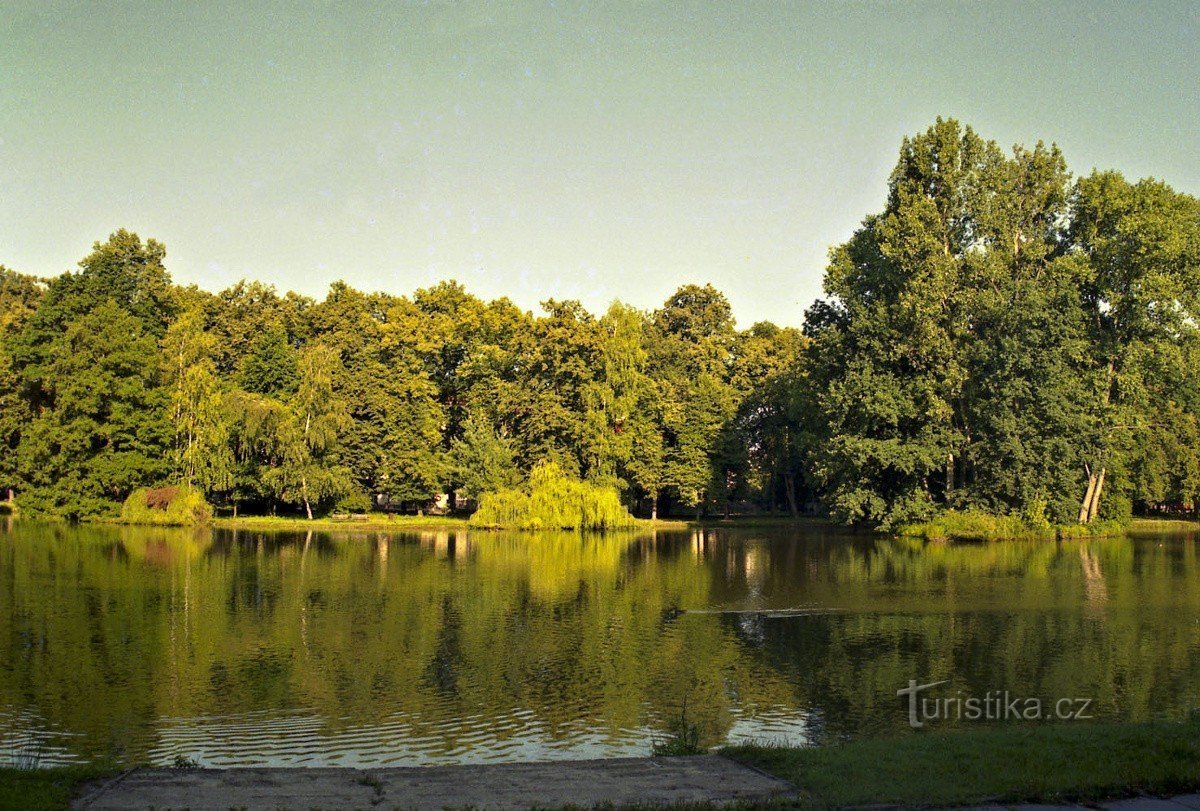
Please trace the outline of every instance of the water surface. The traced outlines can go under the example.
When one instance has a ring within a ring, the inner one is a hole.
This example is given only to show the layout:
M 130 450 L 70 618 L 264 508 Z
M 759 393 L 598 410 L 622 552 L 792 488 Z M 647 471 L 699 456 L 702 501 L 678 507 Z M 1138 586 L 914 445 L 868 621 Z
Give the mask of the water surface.
M 698 728 L 705 744 L 745 740 L 807 741 L 908 732 L 906 705 L 895 693 L 910 681 L 948 680 L 940 695 L 1009 694 L 1041 698 L 1088 697 L 1096 718 L 1178 718 L 1200 704 L 1200 562 L 1195 535 L 1185 533 L 1086 541 L 935 544 L 838 534 L 822 529 L 711 530 L 614 537 L 480 533 L 271 533 L 0 523 L 0 760 L 44 765 L 94 759 L 169 765 L 180 755 L 206 765 L 408 765 L 639 755 L 682 719 Z

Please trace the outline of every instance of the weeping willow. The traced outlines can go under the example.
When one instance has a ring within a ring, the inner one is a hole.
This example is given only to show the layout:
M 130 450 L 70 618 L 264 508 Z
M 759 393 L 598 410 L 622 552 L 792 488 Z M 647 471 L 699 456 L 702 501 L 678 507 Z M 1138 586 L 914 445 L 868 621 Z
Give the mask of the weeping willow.
M 479 507 L 470 520 L 472 526 L 484 528 L 532 530 L 606 530 L 632 528 L 637 522 L 622 505 L 616 491 L 610 487 L 601 487 L 568 477 L 556 463 L 544 463 L 534 468 L 525 487 L 484 494 L 480 499 Z

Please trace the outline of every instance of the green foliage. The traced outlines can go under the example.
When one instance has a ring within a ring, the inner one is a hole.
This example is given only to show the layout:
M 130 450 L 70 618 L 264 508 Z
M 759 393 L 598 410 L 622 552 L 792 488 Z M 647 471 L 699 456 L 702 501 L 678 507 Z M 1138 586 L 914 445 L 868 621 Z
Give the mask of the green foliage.
M 166 414 L 167 396 L 160 384 L 157 341 L 143 330 L 140 322 L 110 299 L 76 321 L 53 343 L 40 385 L 47 403 L 23 429 L 17 458 L 25 486 L 19 498 L 31 512 L 76 517 L 107 515 L 137 486 L 165 477 L 171 436 Z
M 886 529 L 963 514 L 1007 520 L 1041 532 L 1071 523 L 1125 522 L 1134 509 L 1194 510 L 1200 495 L 1200 202 L 1155 180 L 1131 182 L 1114 172 L 1097 172 L 1073 182 L 1057 146 L 1001 148 L 951 119 L 902 142 L 884 206 L 831 253 L 822 299 L 806 312 L 804 333 L 763 323 L 738 331 L 727 299 L 710 285 L 685 285 L 649 314 L 616 303 L 599 319 L 576 301 L 547 300 L 537 316 L 503 299 L 484 303 L 453 280 L 404 296 L 358 291 L 337 281 L 322 302 L 247 281 L 215 294 L 171 284 L 161 244 L 121 229 L 94 247 L 75 271 L 44 282 L 0 268 L 0 488 L 12 487 L 30 512 L 75 517 L 109 516 L 134 488 L 167 481 L 198 487 L 210 498 L 257 511 L 327 509 L 345 499 L 417 506 L 433 498 L 496 492 L 491 507 L 516 515 L 526 509 L 513 487 L 540 462 L 552 461 L 565 476 L 611 490 L 627 503 L 701 513 L 747 501 L 796 514 L 816 498 L 838 521 Z
M 467 496 L 477 498 L 486 493 L 502 491 L 516 487 L 521 479 L 511 441 L 499 435 L 489 427 L 469 420 L 464 429 L 463 436 L 452 443 L 450 453 L 450 466 L 454 480 L 460 483 Z
M 186 310 L 168 329 L 162 343 L 166 369 L 166 383 L 171 389 L 171 422 L 175 429 L 174 450 L 174 476 L 186 486 L 196 485 L 207 493 L 229 491 L 234 485 L 234 461 L 229 439 L 229 425 L 221 406 L 222 393 L 214 362 L 215 338 L 204 330 L 203 315 L 197 308 Z
M 276 463 L 262 472 L 264 481 L 282 501 L 303 506 L 308 517 L 312 518 L 312 504 L 338 498 L 350 490 L 350 472 L 337 458 L 338 438 L 348 419 L 343 402 L 335 396 L 331 379 L 338 358 L 332 349 L 318 344 L 306 350 L 301 356 L 298 388 L 282 411 L 270 438 L 274 451 Z
M 333 507 L 333 511 L 339 513 L 367 513 L 372 509 L 372 503 L 370 494 L 360 488 L 355 487 L 339 497 Z
M 199 488 L 188 486 L 171 486 L 159 488 L 139 488 L 133 491 L 123 504 L 120 517 L 121 523 L 142 525 L 185 526 L 207 524 L 212 520 L 212 510 Z
M 28 399 L 22 396 L 22 378 L 7 346 L 22 330 L 37 310 L 44 293 L 44 287 L 36 278 L 16 273 L 0 265 L 0 494 L 19 484 L 16 450 L 20 443 L 22 430 L 33 415 Z
M 22 768 L 0 767 L 0 811 L 58 811 L 69 808 L 81 785 L 88 781 L 105 779 L 116 775 L 120 771 L 116 767 L 103 764 L 90 764 L 81 766 L 41 768 Z
M 1028 516 L 1000 515 L 974 508 L 963 510 L 945 510 L 926 522 L 902 525 L 896 528 L 896 533 L 903 537 L 916 537 L 928 540 L 970 540 L 989 541 L 1068 538 L 1079 538 L 1100 535 L 1121 534 L 1129 524 L 1130 517 L 1127 513 L 1123 518 L 1103 518 L 1085 525 L 1071 524 L 1053 524 L 1045 518 L 1045 513 L 1033 513 Z M 1031 509 L 1036 509 L 1036 502 L 1031 502 Z M 1119 502 L 1119 496 L 1111 501 Z
M 554 463 L 544 463 L 532 469 L 527 487 L 482 494 L 479 507 L 469 521 L 475 527 L 531 530 L 612 530 L 632 528 L 637 523 L 624 507 L 614 489 L 598 486 L 569 477 Z
M 285 395 L 295 391 L 298 378 L 298 359 L 295 351 L 282 324 L 276 322 L 268 325 L 250 347 L 250 352 L 243 359 L 238 377 L 238 384 L 248 392 L 270 395 Z
M 1033 526 L 1017 516 L 1001 516 L 975 509 L 970 509 L 962 511 L 949 510 L 924 523 L 903 525 L 897 528 L 897 534 L 906 537 L 918 537 L 930 540 L 990 540 L 1053 539 L 1056 535 L 1055 529 L 1042 521 Z
M 409 303 L 382 294 L 366 295 L 337 282 L 325 300 L 310 311 L 316 339 L 338 352 L 340 362 L 334 365 L 333 388 L 336 398 L 345 405 L 348 419 L 339 435 L 339 457 L 360 489 L 394 500 L 427 500 L 440 492 L 446 474 L 441 430 L 446 414 L 417 344 L 422 328 L 421 314 Z
M 700 731 L 696 724 L 688 722 L 684 716 L 675 720 L 667 732 L 667 738 L 652 742 L 652 754 L 656 757 L 676 757 L 702 754 L 707 751 L 700 743 Z
M 806 329 L 814 341 L 807 358 L 815 415 L 807 442 L 812 471 L 831 514 L 843 521 L 886 527 L 929 520 L 943 511 L 968 508 L 1000 516 L 1024 516 L 1035 525 L 1126 519 L 1129 494 L 1194 504 L 1199 463 L 1188 437 L 1195 434 L 1200 405 L 1184 358 L 1195 357 L 1200 273 L 1200 202 L 1150 180 L 1131 185 L 1114 173 L 1096 173 L 1072 185 L 1057 147 L 1014 148 L 1009 156 L 955 121 L 942 121 L 903 144 L 890 184 L 887 206 L 833 253 L 825 282 L 826 297 L 807 312 Z

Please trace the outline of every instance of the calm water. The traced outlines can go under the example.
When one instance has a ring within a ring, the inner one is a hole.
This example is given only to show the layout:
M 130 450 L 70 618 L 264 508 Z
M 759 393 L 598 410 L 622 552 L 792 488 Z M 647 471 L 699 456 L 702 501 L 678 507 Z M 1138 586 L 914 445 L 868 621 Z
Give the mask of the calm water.
M 808 531 L 709 530 L 633 538 L 446 533 L 269 534 L 0 523 L 0 759 L 48 764 L 101 758 L 167 764 L 180 754 L 207 765 L 427 764 L 643 754 L 681 714 L 700 728 L 706 743 L 752 739 L 800 742 L 907 730 L 906 708 L 895 692 L 910 680 L 949 680 L 941 695 L 1003 692 L 1032 697 L 1090 697 L 1098 718 L 1179 717 L 1200 704 L 1200 559 L 1195 535 L 1166 535 L 1083 542 L 937 545 Z

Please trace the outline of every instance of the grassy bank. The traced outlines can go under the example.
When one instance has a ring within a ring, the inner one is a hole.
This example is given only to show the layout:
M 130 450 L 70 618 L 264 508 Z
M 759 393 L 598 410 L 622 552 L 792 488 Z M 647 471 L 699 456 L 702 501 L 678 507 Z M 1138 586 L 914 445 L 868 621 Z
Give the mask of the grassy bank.
M 1200 521 L 1181 519 L 1159 518 L 1135 518 L 1131 523 L 1128 530 L 1131 534 L 1157 534 L 1200 531 Z
M 212 526 L 220 528 L 260 530 L 299 531 L 319 530 L 324 531 L 411 531 L 464 530 L 468 527 L 466 518 L 450 516 L 424 516 L 368 514 L 363 516 L 353 516 L 347 519 L 317 518 L 311 520 L 297 517 L 247 516 L 238 518 L 222 517 L 213 519 Z
M 904 537 L 917 537 L 929 540 L 1050 540 L 1072 538 L 1096 537 L 1120 534 L 1126 530 L 1126 526 L 1116 521 L 1095 521 L 1087 525 L 1071 524 L 1066 525 L 1032 524 L 1017 516 L 996 515 L 974 510 L 959 511 L 950 510 L 927 522 L 900 526 L 896 533 Z
M 119 770 L 111 767 L 98 765 L 84 765 L 43 769 L 0 768 L 0 811 L 56 811 L 67 808 L 79 785 L 83 782 L 116 774 Z
M 879 804 L 940 807 L 981 803 L 1074 802 L 1148 794 L 1190 793 L 1200 787 L 1200 716 L 1186 722 L 1131 724 L 1110 723 L 991 728 L 928 733 L 807 748 L 759 746 L 738 746 L 725 749 L 723 754 L 788 780 L 804 791 L 813 805 L 824 807 Z
M 368 514 L 364 516 L 345 519 L 317 518 L 312 520 L 296 517 L 249 516 L 236 518 L 222 517 L 213 519 L 212 526 L 219 528 L 255 530 L 300 531 L 433 531 L 466 530 L 469 526 L 466 518 L 454 516 L 437 516 L 385 515 Z M 637 520 L 634 528 L 640 530 L 652 530 L 685 529 L 693 525 L 689 522 L 663 520 L 657 521 Z

